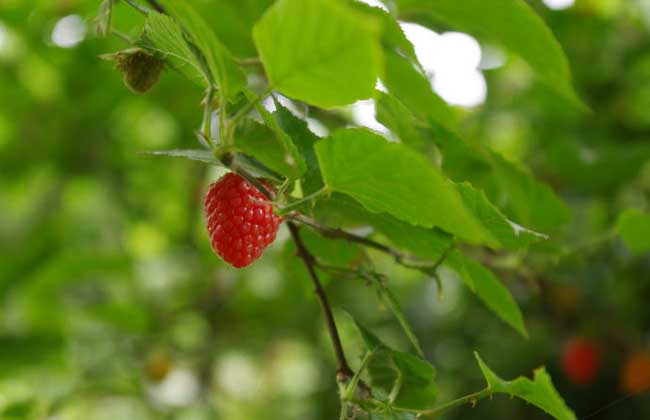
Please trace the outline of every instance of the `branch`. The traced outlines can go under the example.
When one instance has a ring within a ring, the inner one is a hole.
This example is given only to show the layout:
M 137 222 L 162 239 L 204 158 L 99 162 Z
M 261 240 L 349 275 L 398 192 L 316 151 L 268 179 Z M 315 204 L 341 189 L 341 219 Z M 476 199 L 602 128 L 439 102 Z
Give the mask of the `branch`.
M 416 269 L 431 275 L 435 275 L 435 272 L 446 259 L 450 251 L 454 249 L 456 245 L 453 241 L 449 247 L 445 250 L 437 260 L 433 262 L 421 259 L 412 255 L 407 254 L 389 246 L 363 236 L 357 235 L 343 230 L 339 228 L 333 228 L 322 224 L 315 220 L 300 214 L 292 214 L 290 219 L 310 227 L 318 232 L 323 236 L 332 239 L 341 239 L 357 243 L 370 248 L 380 251 L 393 257 L 395 262 L 408 268 Z
M 288 222 L 287 224 L 297 249 L 297 254 L 303 261 L 308 271 L 314 285 L 316 294 L 320 302 L 325 318 L 337 361 L 337 379 L 339 382 L 353 378 L 355 376 L 352 370 L 347 363 L 331 308 L 324 290 L 315 270 L 316 261 L 314 257 L 306 248 L 300 236 L 298 227 L 292 222 Z

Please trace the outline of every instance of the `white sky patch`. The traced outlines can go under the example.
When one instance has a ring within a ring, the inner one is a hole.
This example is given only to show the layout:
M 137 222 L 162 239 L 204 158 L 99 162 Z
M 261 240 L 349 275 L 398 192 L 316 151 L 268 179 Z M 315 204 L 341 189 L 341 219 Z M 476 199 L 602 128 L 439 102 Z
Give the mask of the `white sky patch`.
M 576 0 L 543 0 L 544 4 L 551 9 L 555 10 L 559 10 L 566 9 L 574 5 L 575 1 Z
M 388 11 L 387 7 L 380 1 L 378 0 L 356 0 L 362 3 L 364 3 L 371 6 L 380 8 L 386 11 Z
M 441 72 L 435 73 L 433 80 L 433 88 L 444 100 L 450 104 L 465 107 L 474 107 L 480 105 L 485 101 L 487 94 L 487 85 L 483 75 L 479 70 L 472 69 L 470 70 L 461 70 L 454 72 Z
M 473 107 L 479 105 L 485 101 L 487 93 L 487 87 L 484 77 L 479 69 L 482 59 L 482 51 L 478 42 L 470 35 L 459 32 L 449 32 L 438 34 L 420 25 L 409 23 L 400 23 L 406 36 L 412 43 L 419 61 L 431 77 L 434 90 L 446 101 L 451 104 L 466 107 Z
M 86 25 L 82 18 L 78 15 L 69 15 L 60 19 L 55 25 L 51 35 L 52 42 L 56 45 L 62 48 L 71 48 L 79 44 L 85 38 L 86 32 Z
M 361 100 L 363 101 L 358 101 L 351 106 L 352 113 L 354 122 L 360 126 L 366 127 L 381 133 L 389 133 L 386 127 L 378 122 L 375 117 L 376 108 L 373 100 Z

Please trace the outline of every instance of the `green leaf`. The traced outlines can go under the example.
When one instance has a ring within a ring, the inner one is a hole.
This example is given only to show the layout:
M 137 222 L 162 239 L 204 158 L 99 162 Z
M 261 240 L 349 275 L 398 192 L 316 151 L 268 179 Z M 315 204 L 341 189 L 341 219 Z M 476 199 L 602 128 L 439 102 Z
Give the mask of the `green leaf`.
M 430 147 L 433 143 L 425 138 L 423 131 L 428 129 L 428 124 L 419 120 L 407 109 L 405 105 L 394 96 L 383 92 L 379 92 L 375 100 L 376 108 L 376 120 L 391 130 L 401 141 L 417 150 L 425 150 Z
M 489 233 L 496 242 L 496 247 L 503 247 L 510 249 L 517 249 L 548 238 L 544 235 L 521 226 L 510 220 L 500 212 L 500 210 L 489 201 L 483 192 L 474 188 L 468 183 L 461 183 L 456 185 L 459 192 L 465 205 L 474 216 Z M 491 246 L 495 247 L 493 243 Z
M 374 352 L 367 368 L 371 386 L 379 389 L 386 393 L 390 393 L 394 399 L 392 406 L 401 408 L 417 410 L 429 407 L 434 403 L 437 396 L 437 387 L 435 383 L 436 370 L 432 365 L 417 356 L 391 349 L 373 334 L 355 321 L 356 326 L 360 333 L 369 351 Z
M 394 0 L 400 18 L 425 24 L 435 29 L 439 28 L 432 23 L 440 22 L 473 35 L 500 43 L 526 60 L 543 82 L 581 109 L 586 109 L 572 87 L 569 63 L 560 45 L 542 19 L 522 0 Z
M 370 225 L 379 233 L 383 235 L 401 250 L 407 250 L 414 256 L 435 261 L 448 249 L 452 242 L 452 237 L 439 230 L 414 226 L 385 213 L 370 213 L 352 199 L 342 194 L 334 194 L 326 199 L 319 199 L 315 209 L 318 219 L 333 227 L 345 228 L 351 225 Z
M 343 240 L 337 240 L 325 238 L 312 230 L 306 229 L 301 230 L 301 236 L 307 248 L 320 262 L 331 265 L 341 267 L 348 266 L 361 258 L 363 254 L 361 248 L 356 244 Z
M 303 195 L 307 195 L 317 191 L 323 187 L 323 183 L 317 158 L 314 147 L 319 137 L 309 130 L 306 122 L 293 115 L 290 111 L 277 101 L 275 101 L 276 110 L 273 115 L 281 129 L 290 136 L 304 160 L 306 165 L 306 170 L 301 180 L 301 186 Z
M 516 302 L 506 287 L 487 269 L 479 263 L 465 256 L 459 251 L 453 251 L 447 258 L 445 264 L 455 270 L 463 281 L 485 304 L 489 308 L 500 318 L 523 336 L 528 337 L 522 314 Z
M 558 420 L 576 420 L 576 416 L 563 400 L 554 387 L 550 377 L 544 368 L 539 368 L 535 370 L 533 380 L 524 377 L 520 377 L 511 381 L 505 381 L 495 374 L 484 362 L 476 352 L 475 354 L 479 366 L 488 384 L 488 389 L 494 393 L 501 393 L 522 399 L 535 406 L 541 409 Z
M 536 229 L 546 232 L 556 229 L 571 220 L 571 212 L 567 206 L 553 191 L 549 186 L 536 180 L 530 173 L 496 152 L 490 151 L 488 155 L 488 160 L 492 167 L 497 183 L 505 193 L 507 200 L 505 207 L 519 222 Z
M 234 135 L 235 145 L 241 151 L 252 156 L 274 171 L 290 178 L 296 178 L 300 176 L 300 170 L 296 164 L 296 160 L 285 149 L 285 140 L 280 137 L 269 127 L 251 119 L 246 119 L 238 124 Z
M 356 11 L 339 1 L 329 0 L 279 0 L 266 12 L 253 31 L 254 40 L 272 86 L 287 96 L 321 107 L 331 107 L 349 104 L 357 100 L 372 97 L 382 61 L 379 39 L 379 29 L 376 21 Z
M 466 180 L 483 187 L 487 192 L 497 189 L 492 196 L 497 197 L 504 203 L 504 210 L 520 223 L 542 231 L 550 231 L 568 222 L 571 218 L 571 213 L 562 200 L 546 185 L 535 179 L 529 172 L 495 152 L 481 146 L 470 144 L 453 133 L 417 118 L 396 97 L 382 92 L 376 100 L 378 121 L 388 127 L 406 144 L 424 152 L 428 151 L 434 142 L 438 145 L 443 155 L 443 170 L 456 180 Z
M 389 142 L 373 132 L 363 129 L 343 129 L 336 132 L 329 138 L 320 142 L 315 146 L 325 184 L 332 190 L 350 195 L 372 212 L 380 213 L 385 212 L 407 222 L 425 227 L 438 226 L 471 242 L 477 243 L 483 240 L 493 242 L 464 206 L 461 198 L 452 184 L 445 179 L 439 171 L 422 156 L 403 145 Z
M 163 0 L 163 5 L 180 23 L 184 31 L 188 32 L 192 42 L 201 52 L 212 77 L 217 83 L 217 87 L 222 90 L 224 97 L 230 100 L 234 98 L 246 84 L 246 76 L 233 60 L 231 54 L 223 45 L 201 15 L 185 0 Z
M 192 0 L 192 4 L 204 17 L 217 36 L 234 55 L 241 57 L 255 57 L 257 53 L 252 38 L 252 29 L 254 25 L 268 7 L 272 4 L 274 0 L 238 0 L 234 2 L 230 0 Z
M 642 253 L 650 251 L 650 215 L 636 209 L 626 209 L 619 217 L 616 226 L 617 231 L 621 236 L 626 246 L 634 253 Z
M 221 162 L 216 159 L 212 152 L 206 150 L 196 149 L 176 149 L 172 150 L 150 151 L 142 152 L 142 154 L 146 155 L 157 156 L 178 157 L 183 158 L 190 160 L 203 162 L 218 166 L 223 166 Z
M 417 57 L 413 46 L 404 33 L 396 19 L 384 10 L 378 7 L 374 7 L 356 0 L 354 0 L 349 3 L 352 7 L 361 12 L 370 16 L 381 23 L 381 38 L 382 44 L 385 50 L 393 51 L 401 55 L 408 57 L 412 62 L 417 63 Z
M 142 155 L 161 156 L 182 158 L 202 162 L 217 166 L 224 166 L 210 151 L 199 149 L 176 149 L 172 150 L 153 151 L 141 152 Z M 267 167 L 252 157 L 240 153 L 235 156 L 234 161 L 236 165 L 244 169 L 254 176 L 260 178 L 266 178 L 278 182 L 282 182 L 282 176 Z
M 380 213 L 384 212 L 411 224 L 427 228 L 438 227 L 463 239 L 470 243 L 487 245 L 493 248 L 518 248 L 543 239 L 542 235 L 524 228 L 507 219 L 488 201 L 483 193 L 474 189 L 468 184 L 454 184 L 445 179 L 438 169 L 422 156 L 402 144 L 390 143 L 377 134 L 364 129 L 344 129 L 336 132 L 329 138 L 318 143 L 316 149 L 324 181 L 330 190 L 350 195 L 371 212 Z
M 427 77 L 409 60 L 393 52 L 386 52 L 385 57 L 385 73 L 382 79 L 389 92 L 402 102 L 417 118 L 430 124 L 435 124 L 448 130 L 456 131 L 456 120 L 452 111 L 443 99 L 433 92 L 431 85 Z
M 418 339 L 399 304 L 399 303 L 388 287 L 387 287 L 378 280 L 376 283 L 380 295 L 399 323 L 412 345 L 416 352 L 421 358 L 425 357 Z
M 299 152 L 291 137 L 281 128 L 278 122 L 266 108 L 258 101 L 255 105 L 255 108 L 262 118 L 266 125 L 273 133 L 277 144 L 281 147 L 283 154 L 283 160 L 290 170 L 285 174 L 292 179 L 298 179 L 306 170 L 306 164 L 304 159 Z M 252 101 L 256 99 L 250 92 L 246 92 L 248 99 Z
M 184 75 L 189 79 L 205 86 L 210 85 L 210 77 L 205 70 L 203 65 L 191 49 L 185 40 L 182 30 L 174 20 L 168 16 L 153 11 L 148 14 L 144 29 L 143 37 L 141 41 L 141 46 L 146 49 L 154 51 L 170 62 L 172 66 Z

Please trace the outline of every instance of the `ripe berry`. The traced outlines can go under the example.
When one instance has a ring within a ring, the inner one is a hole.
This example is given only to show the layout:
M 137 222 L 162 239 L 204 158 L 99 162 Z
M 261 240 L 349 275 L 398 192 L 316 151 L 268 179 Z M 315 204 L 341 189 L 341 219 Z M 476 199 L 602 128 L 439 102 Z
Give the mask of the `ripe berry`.
M 262 193 L 239 175 L 233 173 L 229 173 L 211 185 L 205 199 L 204 205 L 207 222 L 207 228 L 213 250 L 227 262 L 237 268 L 241 268 L 249 265 L 260 256 L 266 247 L 274 241 L 282 218 L 275 215 L 271 205 L 263 203 L 269 200 Z
M 564 350 L 562 363 L 565 373 L 570 380 L 577 384 L 585 385 L 591 383 L 596 377 L 599 371 L 601 363 L 601 356 L 600 351 L 596 345 L 584 339 L 577 338 L 568 342 Z
M 621 384 L 623 391 L 630 394 L 634 394 L 646 391 L 650 392 L 650 352 L 640 352 L 632 355 L 627 359 L 621 370 Z

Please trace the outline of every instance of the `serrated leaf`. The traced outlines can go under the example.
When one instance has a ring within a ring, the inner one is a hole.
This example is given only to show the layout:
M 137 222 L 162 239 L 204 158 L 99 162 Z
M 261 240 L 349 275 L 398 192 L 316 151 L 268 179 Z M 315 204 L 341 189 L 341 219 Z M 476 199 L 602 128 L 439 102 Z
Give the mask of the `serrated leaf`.
M 202 64 L 186 42 L 181 28 L 173 19 L 168 16 L 153 11 L 148 14 L 145 24 L 143 36 L 139 44 L 144 48 L 160 55 L 165 59 L 169 61 L 172 66 L 183 74 L 189 79 L 205 86 L 210 85 L 210 77 L 206 72 Z
M 519 221 L 532 228 L 547 232 L 558 228 L 571 220 L 571 212 L 565 203 L 553 192 L 549 186 L 538 181 L 528 172 L 496 152 L 489 151 L 488 160 L 491 165 L 498 184 L 507 197 L 506 209 Z
M 498 197 L 504 204 L 502 208 L 520 223 L 542 231 L 551 231 L 568 222 L 571 218 L 571 213 L 562 200 L 552 191 L 550 187 L 535 179 L 528 171 L 495 152 L 479 145 L 470 144 L 453 133 L 417 117 L 391 94 L 381 93 L 376 100 L 377 119 L 395 133 L 406 144 L 426 153 L 434 142 L 439 147 L 443 155 L 443 170 L 456 181 L 469 181 L 482 187 L 487 191 L 497 190 L 490 197 Z
M 503 215 L 497 207 L 490 203 L 484 193 L 474 188 L 468 183 L 456 184 L 457 190 L 460 194 L 466 207 L 497 242 L 499 246 L 511 249 L 521 248 L 536 242 L 547 239 L 545 235 L 531 230 L 517 224 Z
M 471 242 L 491 241 L 484 230 L 465 208 L 461 198 L 452 184 L 445 179 L 439 171 L 423 157 L 402 144 L 389 143 L 377 134 L 365 129 L 344 129 L 336 132 L 329 138 L 317 143 L 316 150 L 324 181 L 331 190 L 350 195 L 372 212 L 380 213 L 385 212 L 407 222 L 425 227 L 438 226 Z
M 396 4 L 400 18 L 426 24 L 435 30 L 434 22 L 441 22 L 454 28 L 481 38 L 499 42 L 525 59 L 543 82 L 581 109 L 586 108 L 576 94 L 572 85 L 569 63 L 560 45 L 544 22 L 525 1 L 514 0 L 390 0 Z
M 371 212 L 380 213 L 384 212 L 411 224 L 427 228 L 438 227 L 461 238 L 470 243 L 487 245 L 493 248 L 519 248 L 544 238 L 544 236 L 524 228 L 507 219 L 488 201 L 483 193 L 474 189 L 468 184 L 453 184 L 442 175 L 439 170 L 422 156 L 402 144 L 390 143 L 380 136 L 365 129 L 344 129 L 336 132 L 329 138 L 317 143 L 316 150 L 324 180 L 329 189 L 351 196 Z
M 162 0 L 163 5 L 180 23 L 183 29 L 191 38 L 192 43 L 201 51 L 212 79 L 217 83 L 217 87 L 222 91 L 225 98 L 232 99 L 237 95 L 246 84 L 246 76 L 233 60 L 231 53 L 227 50 L 201 15 L 185 0 Z
M 535 370 L 533 380 L 524 377 L 520 377 L 511 381 L 506 381 L 502 379 L 488 367 L 475 351 L 475 356 L 478 362 L 480 368 L 488 384 L 488 389 L 494 393 L 501 393 L 522 399 L 535 406 L 541 409 L 558 420 L 576 420 L 576 416 L 566 404 L 553 385 L 551 378 L 543 367 Z
M 474 293 L 500 318 L 518 332 L 524 337 L 528 337 L 528 335 L 520 309 L 516 302 L 507 288 L 495 277 L 493 273 L 479 263 L 465 256 L 459 251 L 453 251 L 447 257 L 445 264 L 455 270 L 463 281 L 469 288 Z
M 278 138 L 277 134 L 267 126 L 259 123 L 251 119 L 247 119 L 239 123 L 234 134 L 235 144 L 237 148 L 245 153 L 250 155 L 272 170 L 287 177 L 295 179 L 300 176 L 300 171 L 296 166 L 296 162 L 292 156 L 286 152 L 284 142 Z
M 372 96 L 382 60 L 378 24 L 371 18 L 356 11 L 340 1 L 330 0 L 279 0 L 267 11 L 254 28 L 253 37 L 271 84 L 275 88 L 287 96 L 321 107 L 332 107 L 348 104 Z
M 634 253 L 642 253 L 650 251 L 650 215 L 637 209 L 626 209 L 619 217 L 616 224 L 616 229 L 621 236 L 626 246 Z
M 276 110 L 273 115 L 281 129 L 290 136 L 304 160 L 306 166 L 306 170 L 301 179 L 301 185 L 302 191 L 305 196 L 323 188 L 323 183 L 317 158 L 315 153 L 314 146 L 320 138 L 310 131 L 305 121 L 293 115 L 290 111 L 277 101 L 275 102 Z

